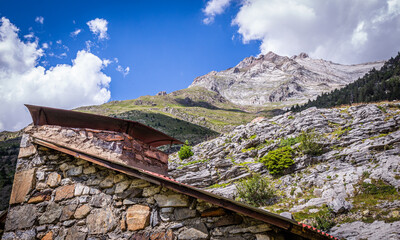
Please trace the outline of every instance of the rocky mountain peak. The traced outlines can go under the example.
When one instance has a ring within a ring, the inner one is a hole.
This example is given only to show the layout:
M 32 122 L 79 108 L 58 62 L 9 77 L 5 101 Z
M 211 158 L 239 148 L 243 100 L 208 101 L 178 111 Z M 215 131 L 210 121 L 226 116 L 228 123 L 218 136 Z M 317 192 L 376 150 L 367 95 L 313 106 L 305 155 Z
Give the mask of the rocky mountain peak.
M 309 55 L 306 53 L 302 52 L 298 55 L 296 55 L 292 57 L 292 59 L 301 58 L 305 59 L 303 58 L 309 58 Z
M 263 55 L 247 57 L 234 67 L 220 72 L 213 71 L 203 76 L 197 77 L 189 87 L 199 86 L 204 87 L 209 90 L 217 92 L 230 101 L 236 104 L 243 105 L 265 105 L 274 102 L 283 102 L 283 105 L 288 105 L 302 103 L 315 98 L 322 93 L 331 91 L 338 88 L 341 88 L 363 76 L 372 68 L 380 69 L 384 62 L 378 62 L 350 65 L 346 65 L 334 63 L 320 59 L 314 59 L 309 57 L 307 53 L 301 53 L 290 58 L 286 56 L 281 56 L 273 52 L 269 52 Z

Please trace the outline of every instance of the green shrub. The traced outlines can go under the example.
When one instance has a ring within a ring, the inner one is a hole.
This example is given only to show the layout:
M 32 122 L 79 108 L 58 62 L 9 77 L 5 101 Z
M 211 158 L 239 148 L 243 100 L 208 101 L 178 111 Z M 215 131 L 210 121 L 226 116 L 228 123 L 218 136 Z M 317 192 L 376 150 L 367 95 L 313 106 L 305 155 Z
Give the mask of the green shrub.
M 238 195 L 238 197 L 250 204 L 254 206 L 273 205 L 275 198 L 275 190 L 271 187 L 269 182 L 267 178 L 262 177 L 258 174 L 254 174 L 251 178 L 246 179 L 236 182 L 236 186 Z
M 302 131 L 298 138 L 300 143 L 299 148 L 299 149 L 303 154 L 314 155 L 316 156 L 322 154 L 323 150 L 323 145 L 319 143 L 321 141 L 322 137 L 322 136 L 313 130 L 311 131 Z
M 294 152 L 292 148 L 288 146 L 285 146 L 269 152 L 268 153 L 267 155 L 260 159 L 260 162 L 264 163 L 271 174 L 274 175 L 282 174 L 284 170 L 294 164 L 294 160 L 292 158 Z
M 280 142 L 280 146 L 292 146 L 298 143 L 299 141 L 299 139 L 297 138 L 285 138 L 287 139 L 282 139 Z
M 335 223 L 332 219 L 332 215 L 329 211 L 328 213 L 322 214 L 319 215 L 315 217 L 315 222 L 314 227 L 323 231 L 329 231 L 335 224 Z
M 188 158 L 194 155 L 194 153 L 192 151 L 192 147 L 188 145 L 188 141 L 187 140 L 183 146 L 182 146 L 178 152 L 178 157 L 179 155 L 180 160 L 183 160 Z

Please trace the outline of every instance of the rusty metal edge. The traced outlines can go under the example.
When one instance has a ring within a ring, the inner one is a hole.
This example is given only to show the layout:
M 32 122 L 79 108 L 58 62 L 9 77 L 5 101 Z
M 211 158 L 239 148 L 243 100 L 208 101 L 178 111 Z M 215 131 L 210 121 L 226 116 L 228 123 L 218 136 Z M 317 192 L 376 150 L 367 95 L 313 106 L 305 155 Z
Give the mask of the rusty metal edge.
M 136 125 L 142 127 L 148 131 L 160 136 L 159 139 L 154 140 L 149 143 L 146 142 L 146 139 L 144 139 L 139 136 L 133 136 L 154 147 L 171 144 L 184 144 L 181 141 L 169 136 L 162 132 L 153 128 L 143 124 L 135 121 L 117 118 L 106 116 L 94 114 L 75 111 L 48 107 L 34 105 L 24 104 L 28 109 L 32 118 L 34 125 L 43 125 L 43 122 L 48 123 L 46 110 L 55 112 L 63 114 L 74 114 L 76 117 L 81 118 L 82 122 L 92 118 L 99 119 L 105 119 L 116 123 L 113 125 L 118 126 L 119 123 L 124 122 L 128 124 L 128 128 L 131 128 Z M 69 127 L 66 119 L 58 119 L 65 127 Z M 101 130 L 107 130 L 104 128 L 109 127 L 109 125 L 102 128 L 94 128 Z M 159 142 L 166 142 L 160 145 Z M 44 116 L 44 119 L 39 119 Z
M 322 234 L 305 227 L 300 226 L 296 221 L 288 219 L 276 214 L 272 213 L 241 203 L 235 201 L 185 184 L 180 183 L 174 180 L 156 174 L 131 167 L 119 165 L 97 157 L 90 156 L 84 153 L 82 153 L 39 139 L 33 139 L 33 142 L 39 145 L 58 151 L 62 152 L 67 154 L 116 171 L 124 173 L 130 176 L 136 177 L 173 190 L 180 193 L 191 196 L 195 198 L 203 200 L 224 208 L 264 222 L 276 226 L 285 230 L 309 239 L 335 239 L 331 236 Z

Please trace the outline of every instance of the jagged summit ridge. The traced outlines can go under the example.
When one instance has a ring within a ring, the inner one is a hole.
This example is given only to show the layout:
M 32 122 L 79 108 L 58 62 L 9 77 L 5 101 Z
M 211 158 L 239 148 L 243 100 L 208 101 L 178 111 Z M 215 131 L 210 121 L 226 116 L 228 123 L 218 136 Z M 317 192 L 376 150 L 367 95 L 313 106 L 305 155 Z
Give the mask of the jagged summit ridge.
M 267 54 L 263 55 L 247 57 L 234 67 L 220 72 L 213 71 L 203 76 L 197 77 L 189 87 L 200 86 L 219 93 L 224 97 L 236 104 L 245 105 L 264 105 L 273 102 L 284 102 L 284 104 L 303 103 L 309 99 L 313 99 L 320 94 L 337 88 L 341 88 L 363 76 L 372 68 L 380 69 L 384 62 L 375 62 L 352 65 L 344 65 L 335 63 L 321 59 L 314 59 L 303 53 L 292 57 L 282 56 L 272 52 L 268 52 Z

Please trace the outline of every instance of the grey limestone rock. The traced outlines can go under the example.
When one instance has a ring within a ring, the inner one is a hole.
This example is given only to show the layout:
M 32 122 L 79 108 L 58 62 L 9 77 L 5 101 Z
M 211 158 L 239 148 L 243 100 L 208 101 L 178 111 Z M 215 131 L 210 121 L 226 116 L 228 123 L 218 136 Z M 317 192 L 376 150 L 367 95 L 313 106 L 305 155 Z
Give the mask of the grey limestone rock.
M 328 206 L 329 206 L 331 210 L 335 213 L 339 213 L 338 214 L 347 212 L 352 208 L 352 204 L 348 202 L 342 198 L 336 198 L 331 202 L 330 202 Z
M 5 228 L 6 231 L 10 231 L 18 229 L 22 229 L 32 227 L 36 219 L 37 215 L 37 210 L 35 206 L 33 205 L 22 205 L 24 206 L 19 206 L 13 207 L 10 209 L 8 214 L 6 223 Z
M 358 221 L 354 222 L 341 224 L 340 227 L 334 227 L 329 231 L 332 235 L 340 238 L 344 238 L 350 240 L 363 239 L 376 240 L 385 239 L 392 240 L 396 240 L 400 238 L 400 223 L 399 221 L 391 223 L 386 223 L 383 221 L 375 221 L 372 223 L 365 223 Z
M 282 193 L 281 199 L 292 199 L 297 201 L 292 205 L 279 204 L 280 210 L 293 212 L 313 210 L 314 212 L 328 204 L 338 217 L 352 214 L 356 217 L 361 214 L 349 212 L 352 207 L 358 204 L 352 201 L 359 189 L 361 181 L 364 180 L 371 184 L 381 181 L 398 189 L 400 185 L 399 175 L 400 169 L 400 109 L 386 107 L 386 112 L 380 109 L 385 105 L 373 104 L 360 104 L 360 105 L 330 109 L 318 109 L 314 107 L 298 113 L 289 112 L 269 119 L 263 119 L 244 125 L 239 126 L 217 138 L 202 143 L 193 147 L 194 155 L 189 160 L 179 161 L 175 154 L 170 155 L 170 176 L 184 183 L 189 184 L 228 198 L 235 199 L 237 194 L 234 182 L 250 176 L 254 173 L 258 173 L 264 176 L 270 176 L 266 167 L 258 161 L 270 151 L 278 148 L 282 139 L 291 137 L 296 138 L 303 131 L 310 130 L 323 136 L 320 142 L 323 146 L 323 153 L 318 156 L 296 154 L 294 160 L 295 164 L 282 176 L 273 180 L 275 188 Z M 397 208 L 390 202 L 381 202 L 375 206 L 383 211 L 393 211 Z M 194 160 L 210 159 L 206 162 L 191 163 L 184 167 L 180 166 Z M 298 142 L 292 148 L 300 147 Z M 250 150 L 251 146 L 258 150 Z
M 62 213 L 63 208 L 58 204 L 53 202 L 52 202 L 48 205 L 47 204 L 46 210 L 39 218 L 39 222 L 42 226 L 42 224 L 52 223 L 59 219 Z

